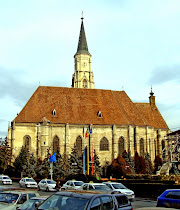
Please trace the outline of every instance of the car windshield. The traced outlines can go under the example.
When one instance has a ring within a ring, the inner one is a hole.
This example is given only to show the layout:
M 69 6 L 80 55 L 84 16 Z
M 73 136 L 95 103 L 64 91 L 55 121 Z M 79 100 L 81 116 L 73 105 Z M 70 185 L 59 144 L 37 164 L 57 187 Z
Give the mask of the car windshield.
M 75 187 L 76 186 L 80 186 L 84 184 L 84 182 L 74 182 Z
M 124 185 L 120 183 L 115 183 L 117 184 L 112 184 L 112 186 L 116 189 L 127 189 Z
M 52 180 L 48 180 L 47 183 L 50 184 L 56 184 L 56 182 Z
M 35 182 L 35 180 L 30 178 L 31 179 L 26 179 L 27 182 Z
M 19 196 L 18 194 L 12 193 L 0 193 L 0 202 L 11 203 L 15 203 Z
M 3 177 L 3 179 L 11 179 L 8 177 Z
M 53 209 L 55 207 L 59 208 L 57 209 L 60 210 L 66 210 L 73 209 L 84 210 L 89 200 L 87 199 L 82 198 L 65 196 L 61 195 L 57 195 L 55 194 L 50 197 L 42 204 L 37 208 L 40 210 L 49 209 Z
M 110 188 L 105 185 L 93 185 L 96 190 L 110 190 Z
M 30 199 L 28 200 L 22 205 L 21 205 L 19 209 L 22 210 L 31 210 L 36 208 L 35 205 L 36 201 L 37 202 L 40 204 L 45 200 L 39 199 Z

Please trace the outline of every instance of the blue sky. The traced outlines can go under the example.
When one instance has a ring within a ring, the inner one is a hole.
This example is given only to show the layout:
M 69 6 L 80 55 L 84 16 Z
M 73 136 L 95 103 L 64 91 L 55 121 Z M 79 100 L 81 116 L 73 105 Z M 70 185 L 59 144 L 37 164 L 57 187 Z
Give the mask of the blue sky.
M 0 6 L 0 105 L 0 137 L 6 137 L 8 126 L 8 122 L 12 121 L 21 110 L 36 89 L 40 85 L 45 85 L 65 87 L 71 87 L 72 75 L 74 72 L 74 54 L 76 53 L 80 29 L 82 10 L 84 14 L 84 24 L 89 51 L 92 56 L 92 69 L 95 79 L 95 88 L 102 89 L 125 90 L 133 102 L 148 102 L 151 84 L 156 97 L 156 104 L 171 130 L 180 129 L 180 26 L 180 0 L 103 0 L 93 1 L 78 0 L 74 1 L 50 0 L 0 0 Z

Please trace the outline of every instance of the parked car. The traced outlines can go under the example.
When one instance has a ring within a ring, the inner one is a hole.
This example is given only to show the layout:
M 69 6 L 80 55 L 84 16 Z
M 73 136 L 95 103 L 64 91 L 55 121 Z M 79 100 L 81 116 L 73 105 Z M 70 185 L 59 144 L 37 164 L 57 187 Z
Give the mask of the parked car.
M 14 210 L 21 205 L 26 201 L 32 197 L 35 197 L 40 195 L 36 192 L 32 191 L 13 190 L 15 191 L 5 191 L 0 193 L 0 209 L 5 210 Z
M 118 208 L 118 204 L 116 199 L 114 195 L 112 194 L 101 194 L 83 193 L 79 194 L 79 193 L 62 191 L 58 192 L 51 196 L 38 207 L 38 210 L 50 209 L 67 210 L 71 209 L 76 210 L 104 209 L 113 210 L 117 210 Z
M 118 209 L 131 210 L 133 210 L 131 203 L 127 196 L 124 194 L 118 193 L 117 195 L 116 193 L 112 195 L 116 196 L 115 197 L 118 203 Z
M 84 182 L 82 181 L 70 180 L 68 181 L 64 184 L 63 185 L 61 189 L 64 190 L 66 190 L 75 189 L 75 190 L 80 188 L 82 184 L 83 186 Z
M 133 191 L 129 189 L 121 183 L 115 182 L 102 182 L 105 184 L 112 190 L 114 191 L 118 191 L 124 194 L 129 198 L 127 199 L 133 200 L 135 197 L 135 195 Z
M 81 190 L 85 190 L 100 191 L 104 191 L 102 192 L 107 191 L 112 191 L 109 187 L 102 183 L 85 183 L 78 189 Z
M 180 209 L 180 189 L 168 189 L 164 191 L 157 199 L 157 205 L 155 206 L 159 207 L 163 207 L 176 208 Z
M 37 207 L 38 206 L 45 200 L 49 197 L 47 196 L 36 196 L 38 197 L 33 197 L 28 200 L 25 202 L 19 207 L 17 207 L 17 210 L 35 210 Z
M 25 177 L 27 178 L 22 178 L 19 182 L 20 187 L 33 188 L 37 188 L 38 186 L 36 181 L 32 178 L 31 178 Z
M 38 184 L 38 190 L 53 191 L 57 191 L 56 186 L 56 181 L 54 181 L 50 179 L 42 179 Z
M 4 184 L 8 184 L 12 185 L 12 181 L 9 176 L 5 175 L 0 175 L 0 183 L 6 185 Z

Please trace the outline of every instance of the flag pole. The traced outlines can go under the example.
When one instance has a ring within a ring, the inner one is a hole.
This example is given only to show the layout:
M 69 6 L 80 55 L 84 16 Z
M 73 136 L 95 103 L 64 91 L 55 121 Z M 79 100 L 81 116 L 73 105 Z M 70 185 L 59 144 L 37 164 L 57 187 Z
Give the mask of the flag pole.
M 87 150 L 87 175 L 89 175 L 89 141 L 88 139 Z M 89 138 L 90 140 L 90 135 Z
M 84 125 L 83 128 L 83 173 L 85 176 L 85 144 L 84 146 L 85 142 L 85 138 L 84 140 L 85 137 L 84 134 L 85 136 L 84 129 Z
M 93 174 L 93 142 L 92 145 L 92 159 L 91 157 L 92 165 L 92 176 Z
M 83 173 L 85 176 L 85 154 L 84 141 L 84 136 L 83 138 Z

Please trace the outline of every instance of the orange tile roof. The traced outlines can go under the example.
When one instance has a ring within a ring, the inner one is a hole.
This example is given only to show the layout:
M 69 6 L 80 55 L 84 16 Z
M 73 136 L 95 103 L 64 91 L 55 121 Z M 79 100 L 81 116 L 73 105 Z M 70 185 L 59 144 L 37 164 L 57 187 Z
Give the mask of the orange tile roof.
M 152 109 L 149 104 L 143 104 L 133 103 L 124 91 L 116 91 L 96 89 L 87 89 L 71 88 L 57 87 L 41 86 L 37 88 L 37 89 L 19 114 L 15 119 L 15 122 L 32 123 L 37 123 L 45 119 L 49 120 L 52 123 L 65 124 L 63 123 L 76 124 L 85 124 L 108 125 L 134 125 L 143 126 L 147 125 L 152 126 L 156 128 L 168 128 L 158 109 Z M 97 114 L 100 109 L 102 113 L 102 118 L 98 118 Z M 52 112 L 55 108 L 56 112 L 56 116 L 52 116 Z

